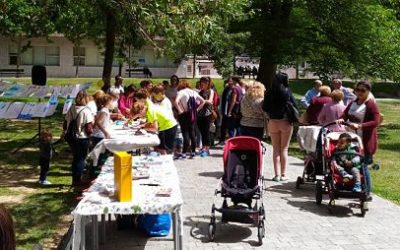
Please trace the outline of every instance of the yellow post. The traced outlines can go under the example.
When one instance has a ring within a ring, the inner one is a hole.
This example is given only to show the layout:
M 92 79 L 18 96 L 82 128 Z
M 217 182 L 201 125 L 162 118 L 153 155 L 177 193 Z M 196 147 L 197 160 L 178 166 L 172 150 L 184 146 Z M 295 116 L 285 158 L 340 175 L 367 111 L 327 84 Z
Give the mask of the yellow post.
M 114 176 L 115 194 L 118 201 L 123 202 L 127 202 L 132 200 L 132 156 L 126 152 L 116 152 L 114 155 Z

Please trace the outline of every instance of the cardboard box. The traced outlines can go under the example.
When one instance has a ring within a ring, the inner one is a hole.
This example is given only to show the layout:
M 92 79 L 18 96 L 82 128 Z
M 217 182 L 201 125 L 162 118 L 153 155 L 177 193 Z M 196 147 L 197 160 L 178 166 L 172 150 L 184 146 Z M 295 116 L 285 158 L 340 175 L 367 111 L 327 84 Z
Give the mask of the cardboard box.
M 132 156 L 126 152 L 116 152 L 114 155 L 114 175 L 115 195 L 118 201 L 123 202 L 127 202 L 132 201 Z

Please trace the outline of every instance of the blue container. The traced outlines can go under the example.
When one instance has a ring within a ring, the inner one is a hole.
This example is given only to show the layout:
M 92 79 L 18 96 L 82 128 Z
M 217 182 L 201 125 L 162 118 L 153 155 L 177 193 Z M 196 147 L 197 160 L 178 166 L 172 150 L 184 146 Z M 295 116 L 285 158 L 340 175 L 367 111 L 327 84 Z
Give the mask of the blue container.
M 171 226 L 171 217 L 170 213 L 165 213 L 167 214 L 153 215 L 149 214 L 141 215 L 139 216 L 138 221 L 138 225 L 139 229 L 149 236 L 155 237 L 160 236 L 167 236 L 169 233 Z

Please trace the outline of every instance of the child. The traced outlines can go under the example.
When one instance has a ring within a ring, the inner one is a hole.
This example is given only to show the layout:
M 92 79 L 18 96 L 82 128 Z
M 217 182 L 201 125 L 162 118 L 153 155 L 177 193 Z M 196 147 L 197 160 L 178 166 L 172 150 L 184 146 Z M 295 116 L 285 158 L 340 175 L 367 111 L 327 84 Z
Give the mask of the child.
M 359 156 L 351 154 L 357 152 L 353 149 L 352 149 L 350 144 L 351 142 L 351 136 L 347 133 L 342 133 L 339 137 L 334 153 L 334 160 L 338 167 L 340 173 L 343 178 L 353 179 L 357 180 L 356 181 L 353 188 L 353 192 L 361 192 L 361 180 L 360 173 L 361 161 Z
M 40 141 L 39 145 L 40 151 L 39 163 L 40 167 L 40 175 L 38 183 L 42 185 L 51 185 L 52 183 L 47 180 L 47 175 L 49 168 L 50 160 L 52 156 L 52 152 L 53 150 L 51 142 L 52 142 L 52 135 L 50 132 L 46 131 L 42 131 L 40 134 Z
M 101 140 L 106 139 L 110 139 L 111 137 L 109 130 L 111 121 L 110 112 L 109 110 L 112 108 L 113 102 L 113 97 L 110 95 L 106 94 L 103 96 L 98 100 L 99 110 L 96 116 L 94 129 L 91 138 L 92 147 L 94 148 Z M 104 164 L 104 155 L 101 155 L 99 161 L 98 166 L 100 166 Z M 91 175 L 93 178 L 94 174 L 94 169 L 92 169 Z
M 181 129 L 179 123 L 177 126 L 177 130 L 174 143 L 174 155 L 175 155 L 174 159 L 186 159 L 186 155 L 184 154 L 182 154 L 183 142 L 183 137 Z

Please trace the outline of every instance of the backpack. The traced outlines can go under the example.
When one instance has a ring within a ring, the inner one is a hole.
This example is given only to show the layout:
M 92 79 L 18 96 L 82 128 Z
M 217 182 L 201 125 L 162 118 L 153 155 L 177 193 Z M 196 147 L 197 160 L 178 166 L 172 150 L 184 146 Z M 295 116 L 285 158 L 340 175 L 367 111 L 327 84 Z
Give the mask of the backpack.
M 77 120 L 80 114 L 85 108 L 83 108 L 76 116 L 74 119 L 72 119 L 67 128 L 66 132 L 64 136 L 65 141 L 69 144 L 73 144 L 74 143 L 78 140 L 78 136 L 79 130 Z
M 190 96 L 187 102 L 187 105 L 190 119 L 191 123 L 195 123 L 197 119 L 197 104 L 196 100 L 194 96 Z
M 218 107 L 220 103 L 220 98 L 217 91 L 215 90 L 214 89 L 213 104 L 214 109 L 218 109 Z

